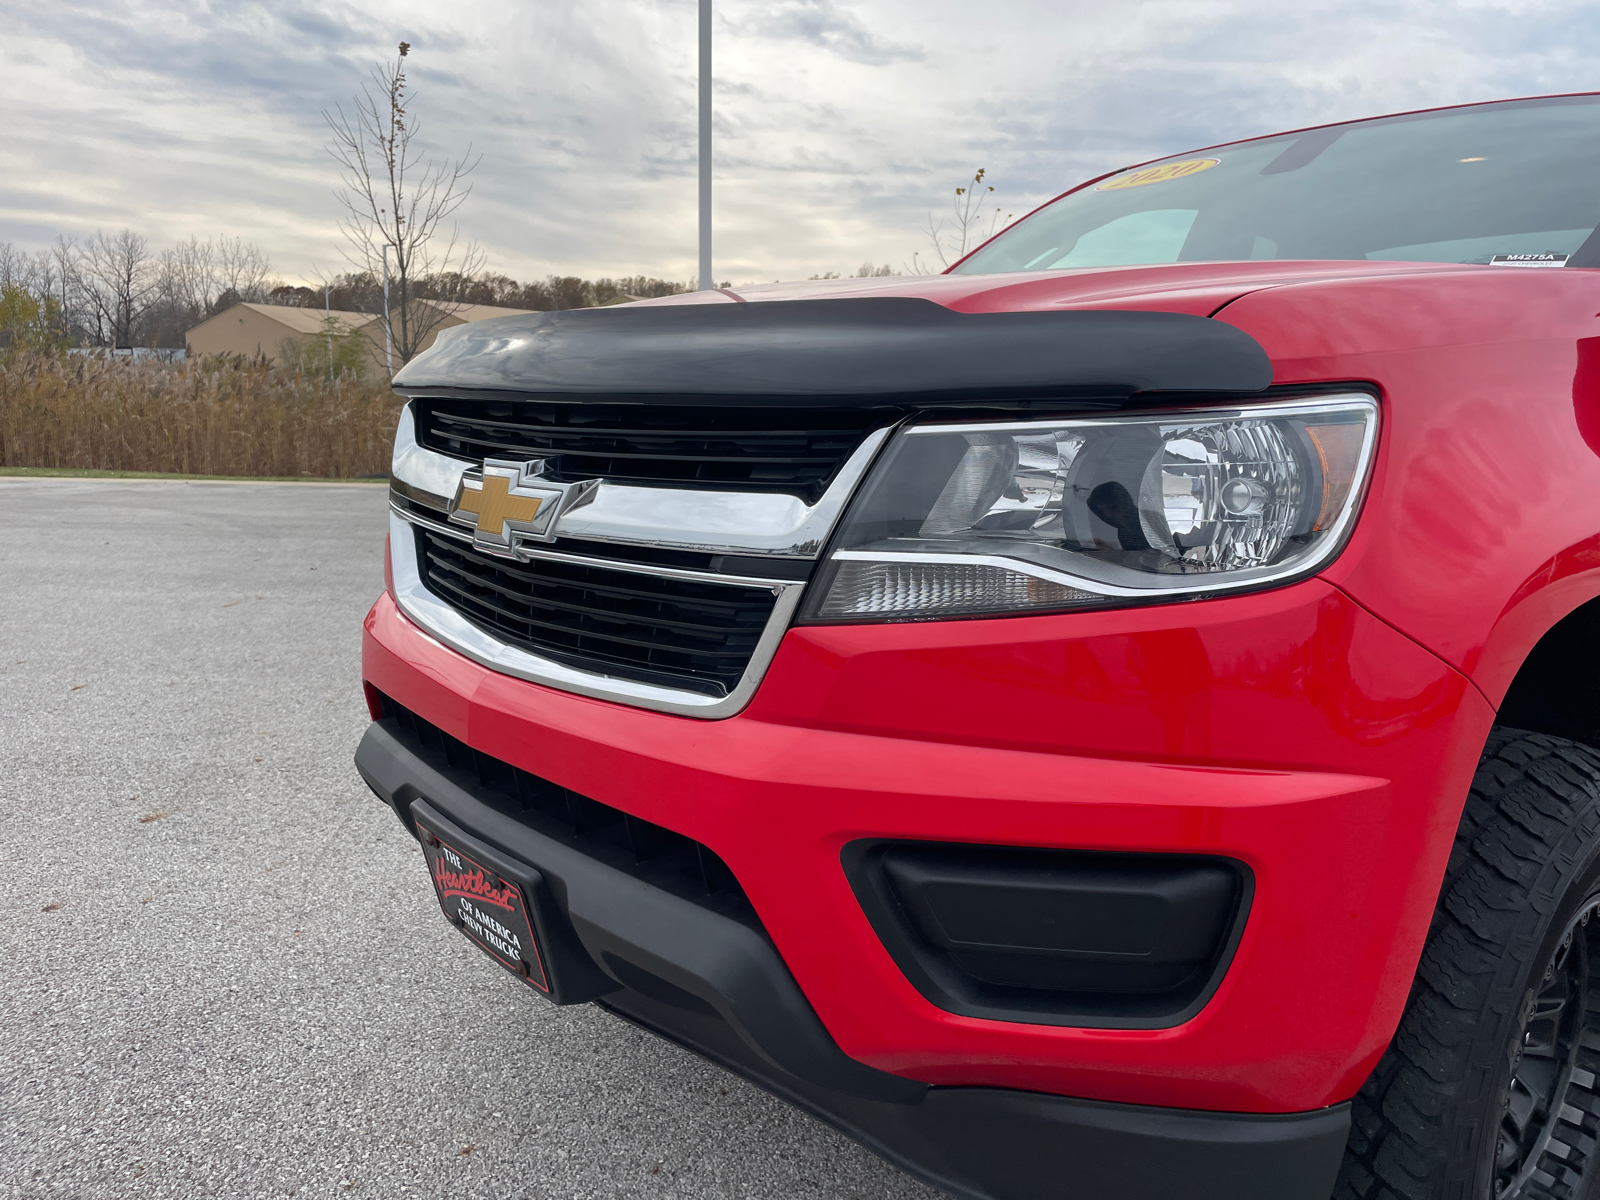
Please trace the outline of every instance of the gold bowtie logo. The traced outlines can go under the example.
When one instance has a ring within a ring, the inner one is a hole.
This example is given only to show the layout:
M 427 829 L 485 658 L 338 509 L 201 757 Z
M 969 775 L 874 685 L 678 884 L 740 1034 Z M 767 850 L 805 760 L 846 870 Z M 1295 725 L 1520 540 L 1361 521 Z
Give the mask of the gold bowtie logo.
M 511 494 L 511 481 L 504 475 L 485 473 L 481 490 L 464 489 L 456 507 L 458 512 L 473 514 L 476 518 L 475 527 L 477 532 L 490 535 L 499 540 L 509 540 L 509 522 L 532 524 L 544 500 L 540 497 Z
M 477 472 L 464 472 L 449 510 L 449 521 L 472 529 L 473 545 L 491 553 L 516 556 L 518 544 L 528 541 L 550 541 L 555 539 L 555 521 L 566 511 L 593 499 L 598 480 L 567 483 L 541 478 L 545 460 L 518 461 L 486 459 L 480 477 Z

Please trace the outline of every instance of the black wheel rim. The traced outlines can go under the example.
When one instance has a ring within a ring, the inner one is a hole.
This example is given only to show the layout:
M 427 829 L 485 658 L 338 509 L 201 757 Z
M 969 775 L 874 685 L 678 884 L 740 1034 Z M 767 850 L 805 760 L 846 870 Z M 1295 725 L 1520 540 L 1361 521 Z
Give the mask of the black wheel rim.
M 1495 1152 L 1492 1197 L 1502 1200 L 1579 1200 L 1592 1194 L 1599 1176 L 1597 1144 L 1600 1129 L 1600 982 L 1591 975 L 1600 965 L 1600 909 L 1600 894 L 1586 899 L 1525 993 L 1518 1032 L 1510 1045 L 1512 1074 L 1504 1098 Z

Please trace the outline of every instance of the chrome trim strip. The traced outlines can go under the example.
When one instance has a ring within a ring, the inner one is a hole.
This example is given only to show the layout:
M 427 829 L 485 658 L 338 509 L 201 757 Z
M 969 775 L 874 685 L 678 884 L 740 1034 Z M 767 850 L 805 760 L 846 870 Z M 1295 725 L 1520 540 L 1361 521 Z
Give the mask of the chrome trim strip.
M 412 521 L 436 529 L 435 523 L 390 509 L 390 554 L 396 601 L 404 614 L 433 638 L 492 670 L 564 691 L 672 714 L 708 719 L 733 717 L 749 703 L 772 660 L 806 586 L 796 581 L 769 581 L 648 567 L 646 573 L 691 577 L 706 582 L 768 586 L 777 594 L 774 607 L 743 676 L 731 694 L 721 698 L 584 671 L 499 642 L 427 590 L 418 567 Z M 625 569 L 612 562 L 546 552 L 539 556 L 586 562 L 615 569 Z
M 832 528 L 892 430 L 888 427 L 872 431 L 843 463 L 822 497 L 809 506 L 796 495 L 633 486 L 603 481 L 591 501 L 562 515 L 557 526 L 558 535 L 592 540 L 751 556 L 817 558 Z
M 931 553 L 840 550 L 831 555 L 831 561 L 856 561 L 860 562 L 987 566 L 1071 587 L 1077 590 L 1104 596 L 1141 597 L 1161 593 L 1148 590 L 1133 589 L 1102 583 L 1019 559 L 992 554 Z
M 416 440 L 413 406 L 408 402 L 401 411 L 392 455 L 390 481 L 392 492 L 420 504 L 446 512 L 459 489 L 462 476 L 473 464 L 422 448 Z
M 502 556 L 522 561 L 547 560 L 653 576 L 699 582 L 744 586 L 793 586 L 797 581 L 720 573 L 584 555 L 520 545 L 515 554 Z M 470 532 L 401 508 L 391 503 L 392 513 L 412 523 L 453 538 L 482 552 L 482 547 L 475 546 Z
M 891 431 L 888 427 L 870 432 L 839 469 L 823 496 L 810 506 L 795 495 L 620 484 L 602 479 L 584 504 L 560 515 L 553 532 L 556 536 L 711 553 L 813 559 L 819 556 L 827 537 Z M 399 422 L 391 471 L 391 488 L 397 496 L 446 512 L 464 474 L 473 464 L 429 450 L 416 443 L 413 410 L 408 403 Z
M 1375 410 L 1376 400 L 1367 392 L 1342 392 L 1278 402 L 1270 401 L 1257 404 L 1220 406 L 1215 408 L 1145 409 L 1110 417 L 1070 416 L 1053 419 L 1004 422 L 955 422 L 941 425 L 934 421 L 924 421 L 903 430 L 906 435 L 969 433 L 1045 432 L 1058 429 L 1159 423 L 1181 424 L 1199 421 L 1223 421 L 1256 417 L 1272 419 L 1350 408 L 1353 402 L 1370 404 Z

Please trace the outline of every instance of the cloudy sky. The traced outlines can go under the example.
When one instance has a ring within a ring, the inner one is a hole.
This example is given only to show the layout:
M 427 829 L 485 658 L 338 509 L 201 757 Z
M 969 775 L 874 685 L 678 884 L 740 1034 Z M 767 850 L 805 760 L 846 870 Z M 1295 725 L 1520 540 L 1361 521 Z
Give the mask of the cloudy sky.
M 37 248 L 59 236 L 134 228 L 160 247 L 192 234 L 240 236 L 261 246 L 281 277 L 302 281 L 343 268 L 323 110 L 348 102 L 373 64 L 408 39 L 420 141 L 437 158 L 481 152 L 473 193 L 458 213 L 462 234 L 481 245 L 490 268 L 515 276 L 648 274 L 686 280 L 695 270 L 695 0 L 125 0 L 0 0 L 0 240 Z M 1004 212 L 1022 212 L 1087 175 L 1216 141 L 1407 108 L 1600 87 L 1600 4 L 1512 0 L 1495 3 L 1232 0 L 718 0 L 716 16 L 716 275 L 737 282 L 801 278 L 870 261 L 900 268 L 929 249 L 923 227 L 964 177 L 985 166 Z

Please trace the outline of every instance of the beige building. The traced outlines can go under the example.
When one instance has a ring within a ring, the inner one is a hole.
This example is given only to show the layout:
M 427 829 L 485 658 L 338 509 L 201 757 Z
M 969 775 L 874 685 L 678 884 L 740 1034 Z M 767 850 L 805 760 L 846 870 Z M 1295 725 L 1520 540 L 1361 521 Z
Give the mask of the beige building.
M 289 341 L 302 343 L 323 332 L 324 310 L 318 309 L 240 302 L 187 331 L 186 340 L 187 356 L 238 355 L 253 359 L 259 357 L 274 359 L 282 357 Z M 376 325 L 381 350 L 382 327 L 380 318 L 371 314 L 336 311 L 329 314 L 337 323 L 340 333 Z
M 370 342 L 373 367 L 381 372 L 386 364 L 382 317 L 372 314 L 345 311 L 240 302 L 187 331 L 186 340 L 188 356 L 223 355 L 280 359 L 295 343 L 302 344 L 323 332 L 325 316 L 333 318 L 340 333 L 360 330 Z M 526 310 L 484 305 L 474 305 L 418 300 L 413 303 L 444 313 L 424 340 L 422 349 L 430 346 L 440 330 L 485 319 L 522 313 Z M 401 365 L 396 356 L 395 369 Z

